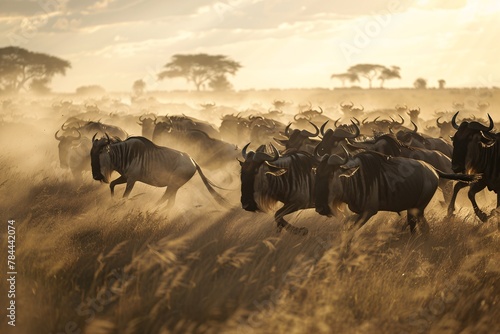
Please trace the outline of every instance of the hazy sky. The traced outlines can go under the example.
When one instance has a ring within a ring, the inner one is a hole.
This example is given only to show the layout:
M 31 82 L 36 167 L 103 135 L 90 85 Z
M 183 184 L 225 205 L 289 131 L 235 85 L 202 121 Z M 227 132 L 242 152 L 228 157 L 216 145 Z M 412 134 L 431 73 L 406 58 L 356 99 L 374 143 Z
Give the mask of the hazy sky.
M 150 89 L 192 89 L 183 79 L 168 79 L 157 83 L 156 75 L 174 54 L 202 53 L 223 54 L 241 63 L 244 67 L 231 79 L 236 89 L 259 88 L 320 87 L 330 88 L 341 84 L 330 78 L 330 74 L 344 72 L 349 66 L 360 63 L 374 63 L 400 66 L 402 79 L 387 81 L 385 87 L 410 86 L 418 76 L 426 78 L 431 86 L 437 86 L 437 79 L 445 79 L 448 86 L 500 86 L 500 68 L 497 64 L 499 56 L 500 0 L 379 0 L 361 1 L 331 0 L 327 1 L 275 0 L 226 0 L 212 1 L 190 0 L 101 0 L 97 1 L 75 0 L 1 0 L 0 25 L 2 32 L 0 46 L 17 45 L 33 51 L 48 53 L 70 61 L 72 66 L 65 77 L 55 77 L 52 86 L 55 91 L 72 91 L 80 85 L 100 84 L 108 90 L 129 91 L 135 79 L 144 79 Z M 367 82 L 362 80 L 360 84 L 366 88 Z

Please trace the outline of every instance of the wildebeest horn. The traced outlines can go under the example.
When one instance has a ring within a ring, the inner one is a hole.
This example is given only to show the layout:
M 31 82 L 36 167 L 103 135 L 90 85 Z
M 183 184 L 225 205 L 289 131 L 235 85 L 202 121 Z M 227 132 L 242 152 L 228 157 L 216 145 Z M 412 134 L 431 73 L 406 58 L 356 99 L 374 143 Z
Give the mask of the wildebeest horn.
M 413 124 L 414 128 L 413 132 L 416 132 L 414 133 L 418 132 L 418 128 L 416 124 L 412 121 L 410 122 Z
M 360 122 L 357 118 L 353 117 L 353 118 L 356 122 L 356 123 L 359 127 L 360 123 Z
M 61 136 L 62 137 L 58 137 L 58 134 L 59 130 L 57 130 L 55 134 L 55 139 L 59 141 L 60 141 L 64 138 Z
M 364 111 L 364 106 L 362 104 L 361 107 L 360 111 Z
M 439 119 L 443 116 L 440 116 L 436 121 L 437 127 L 440 128 L 442 127 L 443 123 L 439 123 Z
M 329 121 L 327 120 L 320 128 L 320 132 L 323 137 L 325 135 L 324 130 L 326 125 Z
M 141 123 L 145 120 L 142 119 L 143 115 L 140 115 L 139 120 Z
M 343 158 L 337 155 L 331 155 L 328 159 L 328 165 L 340 166 L 346 164 L 348 160 L 350 155 L 344 145 L 341 145 L 343 149 L 346 154 L 346 156 L 347 157 Z
M 315 128 L 315 133 L 310 132 L 306 130 L 302 130 L 301 133 L 303 135 L 309 137 L 317 137 L 320 132 L 319 128 L 313 123 L 311 121 L 307 121 Z
M 338 128 L 337 124 L 341 118 L 337 118 L 339 119 L 335 120 L 334 125 L 335 128 Z
M 289 130 L 290 132 L 291 121 L 285 128 L 285 134 L 288 138 L 290 135 Z
M 75 140 L 79 140 L 81 138 L 81 134 L 79 130 L 77 128 L 76 130 L 78 134 L 78 137 L 73 137 L 70 139 Z
M 400 115 L 398 113 L 398 115 L 400 118 L 401 119 L 401 123 L 397 122 L 394 122 L 400 125 L 403 125 L 404 123 L 404 118 Z
M 319 114 L 323 114 L 323 108 L 322 110 L 321 106 L 318 106 L 320 110 Z
M 275 146 L 271 143 L 271 147 L 273 151 L 273 155 L 268 154 L 264 152 L 256 152 L 253 158 L 253 161 L 258 162 L 262 162 L 266 161 L 270 162 L 275 161 L 279 158 L 279 153 Z
M 380 116 L 377 116 L 373 121 L 374 124 L 377 124 L 377 121 Z
M 456 119 L 459 112 L 458 110 L 454 115 L 451 121 L 453 127 L 457 130 L 459 129 L 459 125 L 456 123 Z
M 490 115 L 488 113 L 489 125 L 488 127 L 478 123 L 473 123 L 469 125 L 469 128 L 476 130 L 485 131 L 483 132 L 488 132 L 492 130 L 494 126 L 494 123 Z
M 362 124 L 364 125 L 368 123 L 369 122 L 366 122 L 368 118 L 367 116 L 366 118 L 362 120 Z
M 244 146 L 242 150 L 242 156 L 246 161 L 247 155 L 247 148 L 249 147 L 250 143 L 250 142 Z
M 107 139 L 107 143 L 110 143 L 110 139 L 107 133 L 105 133 L 105 135 Z
M 65 131 L 66 129 L 67 131 L 67 126 L 66 128 L 64 127 L 66 123 L 65 121 L 61 126 L 61 130 Z
M 94 141 L 97 134 L 97 132 L 93 135 L 92 139 L 92 143 Z

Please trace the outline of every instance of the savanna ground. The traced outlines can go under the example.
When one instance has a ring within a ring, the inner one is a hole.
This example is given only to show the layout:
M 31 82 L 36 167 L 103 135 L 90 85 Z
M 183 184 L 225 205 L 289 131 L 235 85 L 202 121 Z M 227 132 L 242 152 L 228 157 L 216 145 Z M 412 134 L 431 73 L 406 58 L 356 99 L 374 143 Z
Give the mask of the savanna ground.
M 246 212 L 239 207 L 238 169 L 206 173 L 216 184 L 224 181 L 226 173 L 233 173 L 233 183 L 221 184 L 230 190 L 221 191 L 231 204 L 231 208 L 216 206 L 197 175 L 180 190 L 175 208 L 169 211 L 153 204 L 164 190 L 137 184 L 129 199 L 110 198 L 108 187 L 92 180 L 88 172 L 82 182 L 74 183 L 69 173 L 58 168 L 57 143 L 52 135 L 66 118 L 36 106 L 50 103 L 41 99 L 25 110 L 21 119 L 4 115 L 0 128 L 1 147 L 0 172 L 1 251 L 0 270 L 2 278 L 7 271 L 7 219 L 16 219 L 16 328 L 9 327 L 6 320 L 7 288 L 4 277 L 1 287 L 1 333 L 500 333 L 500 234 L 495 217 L 485 224 L 476 219 L 464 191 L 459 197 L 456 217 L 446 220 L 439 191 L 427 209 L 427 216 L 431 229 L 429 238 L 401 229 L 405 224 L 405 214 L 379 213 L 357 232 L 340 220 L 318 216 L 312 209 L 289 216 L 290 223 L 310 229 L 306 237 L 276 233 L 272 217 L 267 214 Z M 493 118 L 498 121 L 499 93 L 470 90 L 378 90 L 368 91 L 334 90 L 248 92 L 227 96 L 227 104 L 249 103 L 260 100 L 268 104 L 275 98 L 289 98 L 296 103 L 310 102 L 333 108 L 342 100 L 352 100 L 369 108 L 392 107 L 398 103 L 421 106 L 424 118 L 430 118 L 434 111 L 450 109 L 453 100 L 474 105 L 480 100 L 488 100 Z M 206 93 L 193 96 L 183 93 L 162 95 L 168 101 L 195 103 L 213 101 L 222 104 L 220 97 Z M 477 200 L 488 213 L 494 208 L 495 198 L 491 193 L 480 193 Z M 138 135 L 137 127 L 126 130 Z M 117 186 L 117 195 L 121 194 L 123 187 Z

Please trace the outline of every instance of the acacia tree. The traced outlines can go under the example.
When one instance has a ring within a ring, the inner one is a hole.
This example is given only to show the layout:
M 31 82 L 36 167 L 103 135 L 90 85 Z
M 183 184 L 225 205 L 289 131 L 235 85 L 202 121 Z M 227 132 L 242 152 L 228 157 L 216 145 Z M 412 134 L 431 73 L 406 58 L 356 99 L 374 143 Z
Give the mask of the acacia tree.
M 369 83 L 369 88 L 372 88 L 372 80 L 380 76 L 381 73 L 386 67 L 382 65 L 374 64 L 358 64 L 353 66 L 352 66 L 348 69 L 347 73 L 352 73 L 367 79 Z
M 202 54 L 177 54 L 172 57 L 171 61 L 164 66 L 166 69 L 158 74 L 158 79 L 162 80 L 166 78 L 172 78 L 181 77 L 194 84 L 198 92 L 201 87 L 210 82 L 220 80 L 221 76 L 225 76 L 227 74 L 235 75 L 238 70 L 242 67 L 239 63 L 223 55 L 211 55 L 200 53 Z
M 352 83 L 356 82 L 357 80 L 359 83 L 359 78 L 357 74 L 355 73 L 345 72 L 347 73 L 344 73 L 332 74 L 330 78 L 333 79 L 339 79 L 342 83 L 342 87 L 345 87 L 345 82 L 348 81 Z
M 35 87 L 41 84 L 46 88 L 55 74 L 65 75 L 66 69 L 71 68 L 71 64 L 67 61 L 60 58 L 42 53 L 32 52 L 22 48 L 13 46 L 0 48 L 0 90 L 7 92 L 18 93 L 21 89 L 25 89 L 30 83 L 34 83 Z
M 427 87 L 427 80 L 423 78 L 417 78 L 414 82 L 414 87 L 417 89 L 426 89 Z
M 380 81 L 380 88 L 384 88 L 383 87 L 385 80 L 396 79 L 396 78 L 400 79 L 401 78 L 400 73 L 400 67 L 396 66 L 391 66 L 390 68 L 384 67 L 386 68 L 381 69 L 380 74 L 378 78 Z
M 228 91 L 232 90 L 232 84 L 230 83 L 225 75 L 219 75 L 212 79 L 209 83 L 209 85 L 212 90 L 221 92 Z

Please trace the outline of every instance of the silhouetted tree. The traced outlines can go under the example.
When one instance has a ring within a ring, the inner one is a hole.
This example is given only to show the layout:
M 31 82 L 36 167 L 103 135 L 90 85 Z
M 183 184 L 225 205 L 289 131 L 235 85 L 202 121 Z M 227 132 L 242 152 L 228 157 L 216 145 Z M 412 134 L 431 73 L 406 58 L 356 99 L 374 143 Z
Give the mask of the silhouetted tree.
M 33 79 L 31 82 L 30 87 L 30 91 L 36 94 L 40 94 L 41 95 L 50 93 L 50 89 L 48 86 L 49 81 L 48 78 L 43 78 L 41 79 Z
M 426 79 L 422 78 L 417 78 L 414 82 L 414 84 L 413 84 L 416 89 L 426 89 L 427 87 L 427 83 Z
M 439 89 L 444 89 L 445 87 L 446 81 L 443 79 L 439 79 L 441 80 L 438 80 Z
M 225 75 L 219 75 L 212 79 L 209 83 L 210 88 L 215 91 L 221 91 L 219 92 L 225 91 L 229 91 L 233 88 L 231 83 L 230 83 Z
M 197 91 L 205 84 L 215 80 L 222 80 L 218 77 L 228 74 L 234 75 L 242 66 L 237 62 L 228 58 L 227 56 L 221 55 L 195 54 L 191 55 L 189 54 L 185 55 L 177 54 L 173 56 L 171 61 L 165 65 L 166 70 L 163 71 L 158 74 L 159 81 L 165 78 L 172 78 L 181 77 L 185 78 L 188 82 L 192 82 L 196 87 Z
M 383 69 L 385 69 L 385 66 L 376 64 L 356 64 L 358 65 L 351 66 L 348 70 L 349 73 L 352 73 L 365 78 L 368 80 L 369 84 L 369 88 L 372 88 L 372 80 L 379 76 Z
M 380 74 L 378 78 L 380 81 L 380 88 L 383 88 L 384 82 L 385 84 L 385 80 L 396 79 L 396 78 L 400 79 L 401 78 L 400 73 L 400 67 L 396 66 L 391 66 L 390 68 L 384 67 L 380 72 Z
M 339 79 L 342 83 L 342 87 L 345 87 L 345 82 L 348 81 L 352 83 L 358 81 L 359 83 L 359 79 L 358 74 L 354 73 L 346 72 L 346 73 L 331 74 L 331 79 Z
M 13 46 L 0 48 L 0 90 L 7 92 L 17 93 L 22 89 L 26 89 L 26 85 L 34 81 L 35 87 L 42 85 L 46 87 L 50 82 L 54 75 L 58 74 L 65 75 L 67 69 L 72 65 L 67 61 L 48 54 L 32 52 L 22 48 Z

